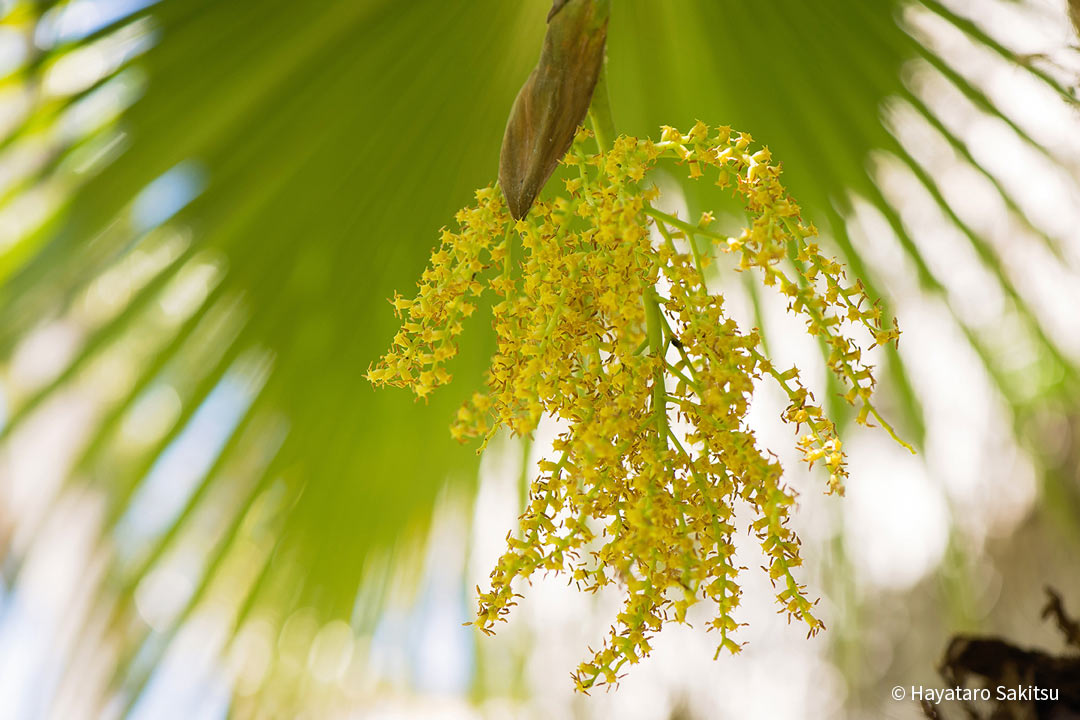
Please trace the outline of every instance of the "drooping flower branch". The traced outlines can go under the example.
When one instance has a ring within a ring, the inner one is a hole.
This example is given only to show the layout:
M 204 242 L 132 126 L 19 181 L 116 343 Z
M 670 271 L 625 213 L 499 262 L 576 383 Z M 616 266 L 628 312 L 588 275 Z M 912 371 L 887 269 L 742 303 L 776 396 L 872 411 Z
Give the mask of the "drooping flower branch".
M 492 573 L 490 590 L 480 593 L 477 625 L 488 633 L 516 602 L 513 581 L 540 571 L 566 572 L 586 592 L 615 583 L 625 590 L 625 603 L 603 646 L 574 675 L 579 690 L 616 681 L 620 668 L 649 654 L 649 639 L 667 621 L 685 622 L 687 608 L 702 598 L 714 602 L 719 651 L 741 649 L 733 636 L 740 597 L 732 540 L 737 499 L 753 508 L 752 530 L 761 543 L 779 604 L 813 634 L 823 627 L 794 571 L 802 563 L 798 539 L 787 523 L 795 494 L 783 484 L 780 463 L 757 443 L 746 417 L 756 382 L 768 375 L 790 399 L 782 418 L 804 432 L 796 441 L 806 463 L 821 462 L 828 470 L 828 491 L 841 493 L 847 475 L 841 441 L 795 369 L 779 370 L 768 360 L 757 331 L 745 332 L 726 316 L 722 296 L 708 291 L 704 274 L 715 250 L 736 255 L 741 270 L 757 273 L 762 283 L 779 291 L 828 349 L 827 361 L 864 425 L 874 419 L 896 438 L 871 402 L 874 374 L 846 330 L 862 324 L 876 345 L 898 341 L 899 332 L 836 261 L 823 256 L 782 183 L 767 148 L 753 150 L 750 136 L 697 124 L 687 135 L 665 127 L 658 142 L 621 136 L 607 153 L 587 154 L 583 129 L 563 162 L 573 168 L 563 194 L 535 205 L 524 219 L 514 222 L 497 188 L 478 190 L 476 205 L 457 213 L 458 232 L 446 230 L 413 300 L 397 296 L 391 301 L 403 322 L 390 350 L 366 375 L 373 384 L 409 387 L 421 398 L 451 379 L 445 365 L 456 353 L 462 318 L 475 312 L 479 296 L 491 290 L 497 346 L 487 376 L 487 388 L 461 407 L 451 429 L 456 438 L 488 440 L 500 427 L 528 436 L 546 414 L 566 422 L 530 491 L 519 534 L 508 534 L 508 548 Z M 695 224 L 656 209 L 658 192 L 645 175 L 662 161 L 686 165 L 691 178 L 711 177 L 742 199 L 750 224 L 737 238 L 717 232 L 708 213 Z

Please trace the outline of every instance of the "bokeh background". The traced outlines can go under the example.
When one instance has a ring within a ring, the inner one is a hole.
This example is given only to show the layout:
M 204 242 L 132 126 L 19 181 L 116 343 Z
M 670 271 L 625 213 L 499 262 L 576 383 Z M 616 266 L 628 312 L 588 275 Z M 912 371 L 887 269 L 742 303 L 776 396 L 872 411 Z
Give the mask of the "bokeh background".
M 821 478 L 800 469 L 779 416 L 784 401 L 764 386 L 752 412 L 762 440 L 778 452 L 801 499 L 796 521 L 828 631 L 811 641 L 775 613 L 753 541 L 739 545 L 746 578 L 744 653 L 713 662 L 713 638 L 698 628 L 668 627 L 616 692 L 574 696 L 569 674 L 612 621 L 617 595 L 582 596 L 558 577 L 539 578 L 495 639 L 462 626 L 523 502 L 523 488 L 555 430 L 545 424 L 532 443 L 498 437 L 482 458 L 451 441 L 447 426 L 455 405 L 478 384 L 491 344 L 482 317 L 471 325 L 454 383 L 425 405 L 403 392 L 373 391 L 361 376 L 394 334 L 388 296 L 412 288 L 444 223 L 494 176 L 508 107 L 538 56 L 548 1 L 314 0 L 1 0 L 0 25 L 0 718 L 918 718 L 917 706 L 888 697 L 892 685 L 940 686 L 935 669 L 952 634 L 979 631 L 1058 653 L 1063 641 L 1038 615 L 1048 584 L 1080 611 L 1080 406 L 1077 401 L 1080 354 L 1080 50 L 1066 0 L 664 0 L 613 0 L 607 67 L 615 125 L 621 133 L 657 136 L 659 125 L 729 124 L 769 145 L 825 245 L 882 296 L 904 331 L 898 351 L 878 351 L 881 407 L 920 452 L 914 458 L 879 433 L 844 423 L 853 476 L 846 499 L 823 496 Z M 762 326 L 775 356 L 804 368 L 820 397 L 832 398 L 818 349 L 776 299 L 723 267 L 713 279 L 744 326 Z M 739 220 L 714 190 L 658 174 L 668 208 L 695 215 L 711 208 L 734 230 Z

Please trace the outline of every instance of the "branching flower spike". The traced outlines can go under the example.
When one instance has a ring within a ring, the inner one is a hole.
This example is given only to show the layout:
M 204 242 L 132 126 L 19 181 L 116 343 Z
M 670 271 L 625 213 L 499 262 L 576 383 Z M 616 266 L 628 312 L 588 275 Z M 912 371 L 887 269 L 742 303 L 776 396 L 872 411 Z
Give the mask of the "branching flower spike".
M 733 553 L 735 502 L 748 503 L 781 609 L 816 634 L 823 626 L 795 572 L 802 563 L 799 540 L 787 524 L 795 494 L 783 484 L 780 463 L 757 443 L 746 416 L 756 381 L 771 377 L 790 399 L 782 418 L 803 433 L 796 441 L 806 462 L 826 467 L 829 492 L 842 493 L 846 472 L 841 440 L 794 369 L 778 369 L 766 357 L 757 331 L 745 332 L 726 316 L 722 297 L 708 292 L 704 271 L 716 251 L 735 255 L 738 265 L 778 292 L 827 348 L 827 360 L 863 425 L 874 420 L 896 437 L 872 404 L 873 372 L 847 332 L 861 324 L 876 345 L 897 341 L 900 334 L 836 261 L 823 256 L 780 179 L 767 148 L 754 149 L 750 136 L 697 124 L 687 135 L 665 127 L 658 142 L 621 136 L 608 153 L 590 154 L 584 150 L 589 133 L 582 129 L 564 162 L 573 168 L 563 193 L 514 222 L 497 188 L 478 190 L 475 205 L 457 213 L 458 231 L 446 230 L 413 299 L 395 297 L 392 302 L 403 323 L 390 351 L 366 375 L 373 384 L 409 387 L 420 398 L 451 379 L 445 365 L 456 354 L 462 319 L 476 310 L 478 297 L 491 290 L 497 346 L 483 391 L 461 407 L 451 430 L 458 439 L 489 439 L 500 427 L 527 436 L 546 414 L 566 423 L 532 487 L 520 528 L 492 573 L 490 590 L 480 593 L 477 625 L 487 633 L 515 604 L 514 580 L 542 571 L 566 573 L 586 592 L 615 583 L 625 592 L 625 603 L 603 645 L 574 675 L 579 690 L 616 682 L 622 667 L 650 653 L 650 638 L 666 621 L 685 622 L 688 606 L 707 598 L 716 608 L 708 629 L 718 631 L 720 651 L 738 652 L 739 567 Z M 646 173 L 660 162 L 683 165 L 693 179 L 707 176 L 742 199 L 750 224 L 733 238 L 716 231 L 710 214 L 693 223 L 660 211 Z

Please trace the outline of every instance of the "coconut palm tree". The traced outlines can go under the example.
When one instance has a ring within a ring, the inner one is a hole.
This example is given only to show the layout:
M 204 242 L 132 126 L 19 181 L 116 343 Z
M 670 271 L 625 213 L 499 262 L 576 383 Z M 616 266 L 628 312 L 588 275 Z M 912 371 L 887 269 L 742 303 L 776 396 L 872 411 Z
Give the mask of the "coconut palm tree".
M 479 379 L 490 350 L 482 321 L 474 321 L 450 386 L 422 404 L 397 391 L 374 392 L 362 375 L 390 341 L 396 324 L 385 299 L 416 282 L 441 228 L 478 188 L 495 181 L 507 112 L 538 54 L 550 2 L 318 0 L 306 3 L 187 0 L 13 0 L 0 4 L 0 355 L 3 359 L 3 574 L 0 642 L 18 649 L 22 671 L 1 679 L 20 718 L 136 715 L 195 624 L 213 616 L 211 656 L 281 638 L 266 667 L 202 697 L 230 697 L 248 682 L 231 711 L 261 718 L 327 700 L 317 677 L 339 673 L 335 652 L 373 631 L 447 494 L 468 499 L 476 488 L 477 454 L 452 442 L 446 420 Z M 1072 518 L 1080 505 L 1073 468 L 1077 358 L 1074 312 L 1062 311 L 1077 271 L 1076 81 L 1065 9 L 1035 0 L 704 1 L 615 0 L 607 36 L 607 83 L 617 132 L 642 136 L 699 119 L 751 131 L 783 161 L 785 181 L 841 259 L 885 299 L 906 288 L 959 336 L 1008 416 L 1008 442 L 1032 454 L 1051 506 Z M 929 350 L 904 345 L 883 354 L 882 394 L 901 431 L 922 449 L 933 448 L 933 428 L 911 366 Z M 715 190 L 684 182 L 678 187 L 691 211 L 725 206 Z M 16 628 L 44 627 L 36 638 L 18 638 Z M 1031 192 L 1037 178 L 1058 195 Z

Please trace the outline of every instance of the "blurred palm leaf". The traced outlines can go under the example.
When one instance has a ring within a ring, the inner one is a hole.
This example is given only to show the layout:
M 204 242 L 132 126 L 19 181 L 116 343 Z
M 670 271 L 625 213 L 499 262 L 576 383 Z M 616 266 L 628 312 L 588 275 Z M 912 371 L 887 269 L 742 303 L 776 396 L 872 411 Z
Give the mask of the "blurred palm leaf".
M 470 342 L 458 364 L 459 382 L 428 405 L 413 405 L 403 393 L 374 393 L 360 376 L 391 337 L 394 322 L 384 298 L 412 286 L 443 223 L 494 175 L 506 112 L 538 53 L 548 3 L 317 0 L 310 2 L 72 0 L 7 4 L 4 25 L 24 50 L 0 91 L 22 103 L 6 122 L 0 216 L 0 350 L 7 359 L 5 450 L 11 457 L 10 508 L 0 520 L 10 549 L 5 582 L 19 589 L 34 553 L 72 497 L 92 498 L 87 563 L 77 584 L 88 597 L 45 695 L 64 687 L 52 710 L 93 715 L 105 702 L 136 709 L 152 675 L 200 604 L 228 606 L 222 642 L 252 617 L 274 629 L 301 610 L 312 618 L 293 645 L 305 653 L 318 626 L 337 617 L 369 632 L 388 582 L 389 557 L 423 534 L 445 481 L 467 490 L 476 471 L 473 452 L 451 445 L 445 424 L 461 396 L 478 381 L 486 355 L 483 341 Z M 927 159 L 896 130 L 895 113 L 908 112 L 985 183 L 1025 235 L 1075 271 L 1064 230 L 1033 211 L 1009 179 L 966 142 L 923 90 L 936 82 L 1062 174 L 1078 164 L 999 109 L 993 98 L 936 41 L 945 36 L 1025 71 L 1025 81 L 1073 103 L 1066 77 L 1003 46 L 972 19 L 936 2 L 712 2 L 619 0 L 609 30 L 609 83 L 619 132 L 650 135 L 660 124 L 688 125 L 698 118 L 749 130 L 782 157 L 789 186 L 860 276 L 882 281 L 849 235 L 849 219 L 860 202 L 877 208 L 927 293 L 943 301 L 1014 411 L 1017 433 L 1043 401 L 1075 390 L 1075 360 L 1055 342 L 994 235 L 947 196 Z M 928 261 L 881 170 L 892 162 L 966 240 L 1017 319 L 1008 340 L 1032 349 L 1030 362 L 1018 366 L 1001 353 L 1001 332 L 968 321 L 943 270 Z M 183 565 L 188 580 L 149 626 L 134 613 L 134 597 Z M 888 354 L 889 389 L 911 435 L 922 434 L 921 414 L 899 353 Z M 107 648 L 117 669 L 81 687 L 62 668 Z M 687 186 L 691 210 L 717 201 L 709 189 Z M 55 446 L 71 448 L 35 465 L 19 458 L 52 453 Z M 32 485 L 37 501 L 19 501 Z

